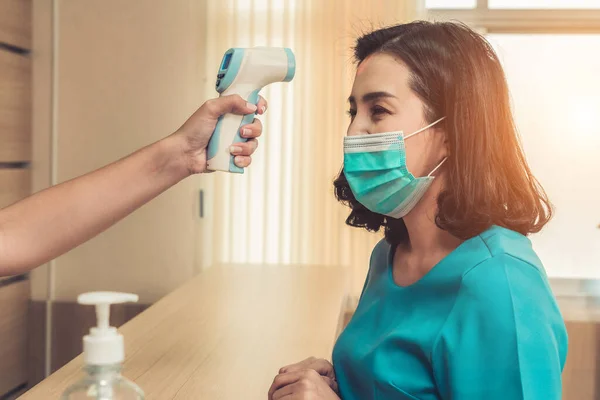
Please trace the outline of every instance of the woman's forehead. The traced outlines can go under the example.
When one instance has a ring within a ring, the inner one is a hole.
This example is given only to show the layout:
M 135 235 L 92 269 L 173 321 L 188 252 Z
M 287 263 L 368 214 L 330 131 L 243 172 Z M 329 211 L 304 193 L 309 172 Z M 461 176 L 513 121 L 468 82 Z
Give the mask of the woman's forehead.
M 383 53 L 378 53 L 370 55 L 366 58 L 358 65 L 352 90 L 352 96 L 359 99 L 364 94 L 370 92 L 383 91 L 393 93 L 396 97 L 401 97 L 404 93 L 409 92 L 408 83 L 410 72 L 404 63 L 390 55 Z

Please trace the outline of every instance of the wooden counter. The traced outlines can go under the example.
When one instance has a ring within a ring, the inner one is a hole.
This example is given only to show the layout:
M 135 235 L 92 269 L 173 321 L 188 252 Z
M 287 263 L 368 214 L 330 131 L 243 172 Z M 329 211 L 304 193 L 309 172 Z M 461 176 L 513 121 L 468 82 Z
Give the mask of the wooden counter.
M 126 360 L 124 364 L 124 375 L 142 387 L 148 399 L 248 399 L 264 399 L 272 380 L 281 366 L 312 356 L 329 358 L 340 325 L 348 286 L 344 269 L 336 267 L 298 266 L 240 266 L 212 267 L 158 302 L 121 328 L 125 341 Z M 66 387 L 81 377 L 82 357 L 81 355 L 19 398 L 21 399 L 57 399 Z

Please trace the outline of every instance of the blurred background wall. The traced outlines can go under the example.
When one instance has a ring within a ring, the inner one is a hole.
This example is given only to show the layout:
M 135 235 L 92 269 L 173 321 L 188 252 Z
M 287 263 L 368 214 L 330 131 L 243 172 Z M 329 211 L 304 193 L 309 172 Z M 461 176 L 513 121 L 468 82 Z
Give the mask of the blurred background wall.
M 0 382 L 0 393 L 40 379 L 79 353 L 81 336 L 90 324 L 90 314 L 74 305 L 75 295 L 88 290 L 115 290 L 139 293 L 142 305 L 122 307 L 113 313 L 114 324 L 122 323 L 206 268 L 228 263 L 251 263 L 343 265 L 352 270 L 351 303 L 360 293 L 371 250 L 382 235 L 349 228 L 343 223 L 349 211 L 334 200 L 332 182 L 342 165 L 342 141 L 349 120 L 345 113 L 353 75 L 351 46 L 358 35 L 374 28 L 419 18 L 464 21 L 486 35 L 498 51 L 506 69 L 516 118 L 529 163 L 557 208 L 554 220 L 532 240 L 553 281 L 555 291 L 578 304 L 586 301 L 589 284 L 600 277 L 600 159 L 600 80 L 600 0 L 429 0 L 425 1 L 303 0 L 126 0 L 0 0 L 0 207 L 31 193 L 93 170 L 173 132 L 205 100 L 214 96 L 215 74 L 222 55 L 229 47 L 262 46 L 291 46 L 298 60 L 297 75 L 290 84 L 273 84 L 262 93 L 269 101 L 269 110 L 263 119 L 264 133 L 252 165 L 244 175 L 207 174 L 184 181 L 98 237 L 30 274 L 3 281 L 0 299 L 5 293 L 9 323 L 0 323 L 0 334 L 15 342 L 6 358 L 15 378 Z M 595 367 L 595 325 L 587 325 L 573 334 L 581 338 L 587 358 L 567 373 L 575 378 Z M 585 389 L 586 397 L 597 390 L 590 376 L 576 385 Z

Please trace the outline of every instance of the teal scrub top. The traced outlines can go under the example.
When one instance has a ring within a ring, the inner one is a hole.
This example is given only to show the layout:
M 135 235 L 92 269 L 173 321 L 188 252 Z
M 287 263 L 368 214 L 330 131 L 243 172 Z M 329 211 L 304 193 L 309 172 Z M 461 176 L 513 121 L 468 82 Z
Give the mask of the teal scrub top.
M 563 319 L 549 285 L 545 271 L 528 238 L 510 230 L 495 226 L 483 233 L 464 242 L 418 281 L 410 286 L 401 287 L 394 282 L 392 272 L 393 248 L 382 240 L 372 253 L 369 271 L 358 306 L 353 317 L 338 339 L 333 352 L 333 362 L 342 400 L 454 399 L 463 400 L 546 400 L 561 399 L 561 374 L 567 354 L 567 334 Z

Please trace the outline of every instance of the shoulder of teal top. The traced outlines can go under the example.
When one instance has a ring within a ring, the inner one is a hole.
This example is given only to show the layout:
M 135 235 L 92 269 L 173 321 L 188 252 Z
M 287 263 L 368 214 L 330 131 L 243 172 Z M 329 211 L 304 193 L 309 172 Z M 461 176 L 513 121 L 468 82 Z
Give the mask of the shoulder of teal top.
M 492 257 L 501 254 L 508 254 L 525 262 L 534 266 L 539 269 L 545 274 L 542 264 L 532 247 L 531 241 L 525 236 L 519 233 L 500 226 L 493 226 L 481 234 L 480 237 L 486 245 Z
M 452 309 L 432 347 L 431 360 L 437 385 L 443 398 L 458 398 L 462 400 L 487 399 L 537 399 L 552 400 L 561 398 L 561 373 L 566 358 L 567 344 L 566 328 L 541 266 L 530 263 L 523 259 L 531 256 L 523 238 L 506 230 L 496 228 L 496 234 L 491 230 L 482 237 L 493 256 L 465 272 Z

